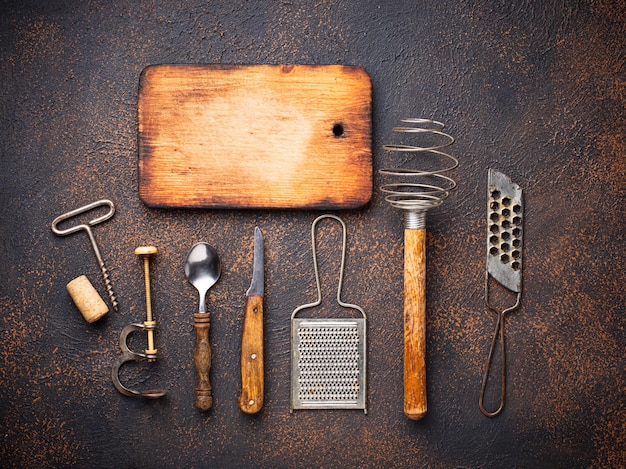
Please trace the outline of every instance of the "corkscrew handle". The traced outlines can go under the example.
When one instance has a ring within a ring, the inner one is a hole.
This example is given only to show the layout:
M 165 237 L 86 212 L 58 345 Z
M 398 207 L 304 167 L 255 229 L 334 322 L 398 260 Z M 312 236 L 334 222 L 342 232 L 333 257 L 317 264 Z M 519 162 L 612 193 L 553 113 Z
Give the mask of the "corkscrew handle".
M 425 227 L 420 229 L 405 229 L 404 276 L 404 411 L 407 417 L 412 420 L 419 420 L 425 416 L 427 409 L 426 378 L 426 238 Z

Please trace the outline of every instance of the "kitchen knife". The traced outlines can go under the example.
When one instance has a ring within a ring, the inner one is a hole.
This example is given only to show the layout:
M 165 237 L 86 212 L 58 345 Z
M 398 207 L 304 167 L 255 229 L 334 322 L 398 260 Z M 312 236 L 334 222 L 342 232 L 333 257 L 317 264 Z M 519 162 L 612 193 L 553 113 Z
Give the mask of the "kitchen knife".
M 239 407 L 242 412 L 250 414 L 258 412 L 263 407 L 264 393 L 264 368 L 263 345 L 263 306 L 264 284 L 264 255 L 263 238 L 260 229 L 256 226 L 254 237 L 254 252 L 252 281 L 247 293 L 245 308 L 240 360 L 242 384 L 242 391 L 239 401 Z

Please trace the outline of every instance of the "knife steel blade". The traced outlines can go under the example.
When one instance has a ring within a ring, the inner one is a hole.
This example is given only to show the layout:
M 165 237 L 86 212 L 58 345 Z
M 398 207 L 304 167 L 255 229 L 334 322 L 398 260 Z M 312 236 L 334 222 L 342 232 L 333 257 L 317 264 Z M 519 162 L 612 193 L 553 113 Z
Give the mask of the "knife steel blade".
M 246 296 L 240 360 L 242 385 L 242 392 L 238 402 L 240 410 L 245 413 L 252 414 L 257 412 L 262 408 L 264 397 L 264 368 L 263 345 L 263 306 L 264 284 L 264 258 L 263 237 L 260 229 L 256 226 L 254 238 L 254 252 L 252 280 Z
M 264 296 L 264 254 L 263 237 L 259 228 L 255 226 L 254 243 L 253 274 L 251 283 L 249 288 L 247 291 L 247 296 L 256 295 Z

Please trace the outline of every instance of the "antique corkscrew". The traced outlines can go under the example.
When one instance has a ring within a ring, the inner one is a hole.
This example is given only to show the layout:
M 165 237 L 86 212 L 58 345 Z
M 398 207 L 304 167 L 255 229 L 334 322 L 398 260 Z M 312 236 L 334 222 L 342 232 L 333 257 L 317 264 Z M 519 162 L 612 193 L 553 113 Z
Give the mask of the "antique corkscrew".
M 156 328 L 156 322 L 153 317 L 151 302 L 150 284 L 149 257 L 158 253 L 157 247 L 151 246 L 141 246 L 135 249 L 135 253 L 143 258 L 143 262 L 145 285 L 146 311 L 146 320 L 142 324 L 138 323 L 130 324 L 123 328 L 120 337 L 120 346 L 122 354 L 112 367 L 112 376 L 113 384 L 119 392 L 127 396 L 137 396 L 152 399 L 163 397 L 166 393 L 164 390 L 148 390 L 142 391 L 132 390 L 124 386 L 119 379 L 119 371 L 121 366 L 128 361 L 137 361 L 146 360 L 150 362 L 156 361 L 157 355 L 157 351 L 154 340 L 154 332 Z M 144 353 L 136 352 L 132 351 L 128 346 L 127 341 L 128 335 L 135 331 L 146 331 L 147 335 L 147 348 Z
M 59 216 L 53 220 L 51 227 L 52 231 L 58 236 L 64 236 L 75 233 L 82 230 L 86 232 L 89 238 L 92 249 L 98 262 L 109 299 L 114 309 L 118 310 L 118 304 L 107 269 L 104 262 L 92 231 L 91 227 L 110 219 L 115 213 L 115 207 L 112 201 L 106 199 L 102 199 L 71 211 Z M 65 229 L 61 229 L 57 226 L 64 221 L 84 213 L 103 206 L 110 208 L 105 214 L 95 218 L 84 224 L 79 224 Z
M 416 420 L 423 418 L 427 410 L 426 381 L 426 215 L 427 211 L 442 204 L 456 186 L 456 182 L 445 174 L 458 166 L 458 160 L 442 150 L 454 143 L 454 138 L 448 134 L 443 132 L 444 124 L 430 119 L 409 118 L 401 120 L 406 126 L 392 128 L 393 132 L 419 137 L 419 145 L 396 144 L 384 145 L 383 150 L 405 154 L 404 163 L 410 165 L 416 157 L 420 157 L 420 169 L 401 167 L 379 171 L 385 178 L 392 177 L 397 181 L 383 184 L 380 189 L 386 195 L 385 199 L 392 207 L 402 210 L 404 215 L 404 412 L 409 419 Z

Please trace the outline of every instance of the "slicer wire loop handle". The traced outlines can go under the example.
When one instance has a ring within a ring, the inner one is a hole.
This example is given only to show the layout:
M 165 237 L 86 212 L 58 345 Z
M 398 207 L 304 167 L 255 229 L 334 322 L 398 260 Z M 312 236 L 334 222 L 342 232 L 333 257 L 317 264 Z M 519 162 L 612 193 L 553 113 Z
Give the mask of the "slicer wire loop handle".
M 514 305 L 501 311 L 499 311 L 490 304 L 489 299 L 489 275 L 487 272 L 485 287 L 485 303 L 490 310 L 496 313 L 498 317 L 490 348 L 488 359 L 486 364 L 482 381 L 479 399 L 479 407 L 482 413 L 488 417 L 494 417 L 500 414 L 504 408 L 506 392 L 506 364 L 505 341 L 505 323 L 504 318 L 505 314 L 514 310 L 519 306 L 521 297 L 521 292 L 517 293 L 516 301 Z M 498 336 L 500 337 L 501 355 L 501 391 L 499 407 L 495 411 L 491 412 L 485 409 L 484 404 L 484 398 L 488 381 L 489 373 L 498 340 Z
M 326 218 L 330 218 L 338 221 L 342 227 L 342 249 L 340 271 L 336 298 L 339 305 L 346 308 L 357 309 L 362 315 L 366 319 L 366 313 L 360 306 L 343 302 L 341 298 L 341 293 L 343 280 L 347 239 L 347 229 L 343 220 L 337 216 L 329 214 L 325 214 L 320 216 L 314 220 L 311 230 L 313 260 L 317 292 L 317 300 L 311 303 L 302 305 L 296 308 L 290 317 L 293 320 L 298 312 L 304 309 L 315 307 L 320 305 L 322 301 L 321 287 L 318 267 L 316 245 L 316 227 L 319 221 Z
M 501 413 L 504 407 L 506 391 L 506 374 L 504 328 L 504 313 L 498 314 L 498 318 L 494 334 L 492 340 L 489 354 L 482 381 L 479 402 L 479 407 L 482 413 L 488 417 L 494 417 Z M 500 337 L 501 353 L 501 389 L 500 402 L 499 406 L 495 411 L 491 412 L 485 409 L 484 404 L 484 397 L 490 369 L 498 337 Z

